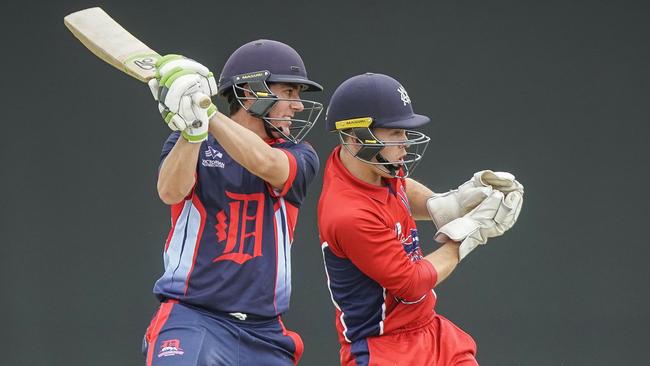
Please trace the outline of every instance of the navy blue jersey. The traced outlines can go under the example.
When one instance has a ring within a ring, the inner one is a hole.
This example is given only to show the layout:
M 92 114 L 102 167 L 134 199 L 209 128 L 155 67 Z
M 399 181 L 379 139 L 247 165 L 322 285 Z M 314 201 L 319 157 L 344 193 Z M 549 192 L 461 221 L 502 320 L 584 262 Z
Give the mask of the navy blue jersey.
M 319 166 L 318 156 L 308 143 L 295 144 L 284 140 L 275 140 L 269 143 L 272 147 L 281 149 L 289 157 L 290 169 L 289 178 L 281 190 L 275 189 L 232 159 L 211 134 L 208 140 L 201 144 L 196 173 L 197 179 L 191 194 L 183 201 L 171 207 L 172 226 L 164 247 L 164 273 L 155 284 L 154 293 L 160 298 L 169 298 L 218 312 L 239 312 L 269 317 L 283 313 L 288 309 L 291 290 L 291 262 L 290 249 L 299 209 L 305 197 L 307 188 L 317 173 Z M 176 132 L 171 134 L 163 147 L 161 162 L 169 154 L 180 134 Z

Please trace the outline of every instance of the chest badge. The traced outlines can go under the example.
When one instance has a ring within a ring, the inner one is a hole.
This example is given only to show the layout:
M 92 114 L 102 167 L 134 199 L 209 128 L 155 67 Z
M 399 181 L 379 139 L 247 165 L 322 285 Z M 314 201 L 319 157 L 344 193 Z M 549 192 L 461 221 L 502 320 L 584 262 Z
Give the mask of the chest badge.
M 224 161 L 218 160 L 223 158 L 223 154 L 219 151 L 211 146 L 208 146 L 204 153 L 205 158 L 202 160 L 201 164 L 206 167 L 214 168 L 214 167 L 223 169 L 225 166 Z

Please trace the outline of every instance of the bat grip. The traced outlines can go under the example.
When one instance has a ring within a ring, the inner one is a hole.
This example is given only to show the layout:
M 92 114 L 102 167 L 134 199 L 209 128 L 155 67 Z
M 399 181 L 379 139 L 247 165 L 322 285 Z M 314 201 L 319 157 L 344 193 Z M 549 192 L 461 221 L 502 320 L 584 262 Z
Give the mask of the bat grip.
M 209 107 L 212 103 L 211 99 L 208 95 L 198 92 L 194 94 L 193 93 L 192 98 L 193 102 L 198 105 L 202 108 L 205 109 Z

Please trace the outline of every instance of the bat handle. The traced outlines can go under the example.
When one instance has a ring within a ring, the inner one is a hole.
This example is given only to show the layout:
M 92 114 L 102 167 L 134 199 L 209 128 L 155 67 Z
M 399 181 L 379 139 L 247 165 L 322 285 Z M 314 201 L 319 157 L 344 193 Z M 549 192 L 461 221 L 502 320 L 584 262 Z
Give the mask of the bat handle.
M 199 92 L 192 95 L 192 99 L 194 103 L 199 105 L 200 107 L 205 109 L 209 107 L 212 103 L 211 98 L 207 95 Z

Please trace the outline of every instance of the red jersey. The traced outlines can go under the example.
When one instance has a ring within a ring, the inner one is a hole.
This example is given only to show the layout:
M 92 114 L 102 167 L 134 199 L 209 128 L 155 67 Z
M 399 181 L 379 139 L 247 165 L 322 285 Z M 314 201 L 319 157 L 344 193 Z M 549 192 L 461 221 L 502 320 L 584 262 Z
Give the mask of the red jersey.
M 433 316 L 436 298 L 433 288 L 437 280 L 437 274 L 432 264 L 423 258 L 419 243 L 416 225 L 411 215 L 409 203 L 406 195 L 404 179 L 386 179 L 383 186 L 372 185 L 355 178 L 344 166 L 339 158 L 340 146 L 330 155 L 324 173 L 323 187 L 318 206 L 318 222 L 321 245 L 331 297 L 336 309 L 336 322 L 341 344 L 354 342 L 367 337 L 382 335 L 426 321 Z

